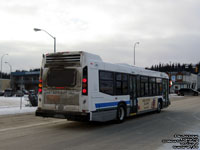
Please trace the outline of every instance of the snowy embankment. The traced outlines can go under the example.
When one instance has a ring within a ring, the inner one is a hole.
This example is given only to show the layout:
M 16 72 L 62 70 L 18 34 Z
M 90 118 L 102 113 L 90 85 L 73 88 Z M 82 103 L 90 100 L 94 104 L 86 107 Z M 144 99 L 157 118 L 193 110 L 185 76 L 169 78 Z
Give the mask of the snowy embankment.
M 169 98 L 183 98 L 183 96 L 179 96 L 176 94 L 169 94 Z
M 170 101 L 174 101 L 184 99 L 184 96 L 179 96 L 176 94 L 169 94 L 169 97 Z
M 26 113 L 31 112 L 35 112 L 35 111 L 37 107 L 32 107 L 29 101 L 28 96 L 25 95 L 24 97 L 6 97 L 0 96 L 0 115 L 15 114 Z

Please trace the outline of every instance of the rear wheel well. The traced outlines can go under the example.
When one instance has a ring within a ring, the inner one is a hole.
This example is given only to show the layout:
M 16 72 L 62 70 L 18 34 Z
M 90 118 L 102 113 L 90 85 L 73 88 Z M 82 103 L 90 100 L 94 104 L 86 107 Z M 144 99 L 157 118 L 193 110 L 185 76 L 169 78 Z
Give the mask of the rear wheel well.
M 119 102 L 118 105 L 119 108 L 119 105 L 123 105 L 125 109 L 125 112 L 126 110 L 127 111 L 127 107 L 126 102 L 122 101 L 123 102 Z M 127 113 L 127 112 L 126 112 L 126 113 Z

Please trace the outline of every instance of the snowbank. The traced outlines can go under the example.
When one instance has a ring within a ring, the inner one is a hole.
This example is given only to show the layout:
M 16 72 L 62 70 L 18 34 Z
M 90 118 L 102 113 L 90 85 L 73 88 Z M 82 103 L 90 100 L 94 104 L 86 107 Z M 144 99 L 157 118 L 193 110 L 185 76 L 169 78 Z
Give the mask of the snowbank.
M 35 112 L 35 111 L 37 107 L 31 107 L 29 100 L 27 95 L 23 96 L 25 97 L 2 97 L 1 95 L 0 100 L 0 115 L 15 114 L 26 113 L 31 112 Z

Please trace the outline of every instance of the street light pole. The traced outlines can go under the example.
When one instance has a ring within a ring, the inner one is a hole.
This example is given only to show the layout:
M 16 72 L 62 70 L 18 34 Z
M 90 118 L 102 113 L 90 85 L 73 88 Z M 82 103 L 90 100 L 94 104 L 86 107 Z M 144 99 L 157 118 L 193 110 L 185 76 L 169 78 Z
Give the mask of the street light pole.
M 134 45 L 134 67 L 135 65 L 135 49 L 137 44 L 139 44 L 139 42 L 136 42 Z
M 53 37 L 54 41 L 54 53 L 56 53 L 56 37 Z
M 45 32 L 54 39 L 54 53 L 56 53 L 56 37 L 53 36 L 45 30 L 37 28 L 34 28 L 34 30 L 35 32 L 40 31 L 44 31 Z
M 2 65 L 3 57 L 9 54 L 5 54 L 1 56 L 1 80 L 2 78 Z
M 8 64 L 10 68 L 10 80 L 11 78 L 12 66 L 9 64 L 11 63 L 5 62 L 5 64 Z

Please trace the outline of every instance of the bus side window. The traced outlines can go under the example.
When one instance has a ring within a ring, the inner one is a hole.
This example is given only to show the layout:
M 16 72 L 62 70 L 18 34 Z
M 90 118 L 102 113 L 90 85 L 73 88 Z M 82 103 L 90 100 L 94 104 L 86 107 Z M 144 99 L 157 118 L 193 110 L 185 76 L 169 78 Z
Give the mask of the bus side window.
M 129 93 L 132 93 L 133 91 L 133 83 L 132 85 L 133 80 L 132 76 L 129 76 Z
M 162 84 L 162 79 L 160 78 L 156 78 L 156 94 L 158 95 L 162 95 L 162 89 L 163 91 Z
M 156 94 L 156 83 L 154 83 L 156 82 L 152 83 L 153 92 L 153 96 L 157 95 Z
M 141 84 L 140 82 L 141 86 L 140 84 L 141 88 L 141 96 L 148 96 L 149 94 L 148 81 L 148 77 L 144 76 L 141 76 Z
M 149 80 L 149 88 L 150 96 L 155 96 L 156 94 L 156 85 L 155 87 L 156 78 L 150 77 Z
M 136 90 L 137 90 L 136 87 L 136 78 L 137 77 L 133 76 L 133 87 L 134 97 L 135 99 L 137 95 Z
M 128 75 L 126 74 L 116 73 L 116 78 L 115 76 L 116 82 L 115 80 L 116 84 L 115 82 L 116 86 L 116 90 L 114 91 L 116 91 L 116 95 L 127 95 L 128 93 Z
M 123 95 L 127 95 L 128 93 L 128 75 L 127 74 L 123 74 L 122 83 L 122 93 Z
M 142 81 L 140 84 L 140 94 L 142 95 L 139 95 L 143 97 L 145 94 L 144 90 L 145 92 L 144 88 L 145 90 L 145 85 Z
M 114 94 L 118 95 L 122 95 L 122 83 L 121 82 L 122 78 L 122 74 L 121 73 L 117 73 L 116 72 L 115 77 L 116 91 L 115 89 L 116 93 Z
M 137 89 L 136 84 L 136 76 L 129 76 L 129 93 L 130 95 L 133 94 L 133 96 L 135 99 L 137 95 L 137 91 L 136 87 Z
M 121 86 L 121 81 L 116 81 L 116 95 L 122 95 L 122 89 L 121 91 L 122 84 Z
M 137 97 L 140 97 L 140 76 L 137 76 L 136 81 L 137 79 Z
M 113 83 L 114 79 L 114 74 L 113 72 L 103 71 L 99 71 L 99 91 L 106 94 L 113 95 L 114 93 L 114 81 Z

